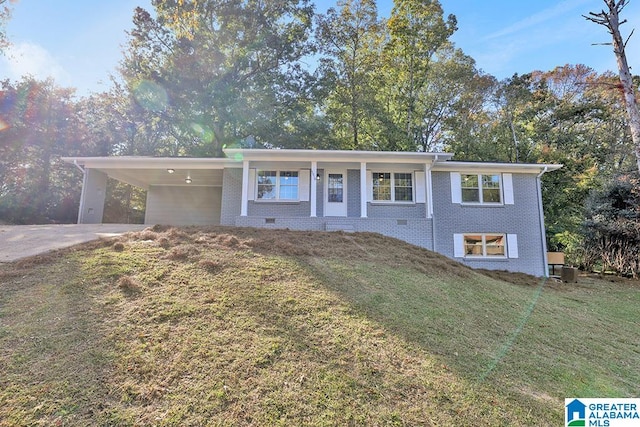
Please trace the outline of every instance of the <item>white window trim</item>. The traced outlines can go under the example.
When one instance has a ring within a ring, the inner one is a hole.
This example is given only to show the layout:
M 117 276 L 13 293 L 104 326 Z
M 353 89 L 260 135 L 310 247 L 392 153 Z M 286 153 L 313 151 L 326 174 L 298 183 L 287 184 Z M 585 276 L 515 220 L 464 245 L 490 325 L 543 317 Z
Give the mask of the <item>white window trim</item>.
M 307 170 L 291 169 L 255 169 L 255 180 L 251 180 L 255 183 L 254 189 L 253 200 L 259 203 L 296 203 L 302 200 L 301 196 L 303 180 L 305 181 L 302 176 Z M 298 184 L 297 199 L 280 199 L 280 176 L 281 172 L 298 172 Z M 258 198 L 258 190 L 259 186 L 258 181 L 260 176 L 260 172 L 276 172 L 276 197 L 271 199 L 266 199 Z
M 371 170 L 370 172 L 371 180 L 371 184 L 369 189 L 370 195 L 370 199 L 371 203 L 376 204 L 394 204 L 411 205 L 416 204 L 416 175 L 414 171 L 392 170 Z M 376 173 L 390 173 L 391 179 L 391 200 L 374 200 L 373 185 L 374 179 L 372 175 Z M 395 201 L 395 174 L 397 173 L 410 174 L 412 181 L 412 201 Z
M 504 198 L 503 191 L 504 189 L 502 173 L 466 173 L 462 172 L 461 175 L 460 185 L 461 199 L 461 203 L 465 205 L 504 205 Z M 497 175 L 498 177 L 499 188 L 500 202 L 484 202 L 483 200 L 484 194 L 483 196 L 482 177 L 485 175 Z M 462 175 L 475 175 L 478 177 L 479 193 L 479 201 L 462 201 L 462 191 L 463 190 L 462 183 Z
M 467 206 L 497 207 L 514 204 L 514 197 L 513 176 L 511 173 L 489 172 L 464 171 L 464 172 L 450 172 L 451 192 L 451 197 L 452 203 Z M 462 175 L 479 175 L 480 180 L 482 175 L 499 175 L 500 179 L 500 186 L 501 202 L 462 202 Z
M 482 255 L 466 254 L 466 250 L 464 257 L 467 258 L 496 259 L 503 259 L 507 258 L 508 253 L 507 244 L 507 238 L 505 233 L 478 233 L 482 238 Z M 504 255 L 487 255 L 487 245 L 486 238 L 488 235 L 493 236 L 502 236 L 504 244 Z M 463 233 L 463 245 L 464 243 L 464 235 L 473 235 L 473 233 Z
M 513 234 L 494 232 L 478 233 L 469 232 L 465 233 L 454 234 L 454 258 L 464 258 L 470 260 L 497 260 L 514 259 L 519 257 L 518 248 L 517 235 Z M 488 235 L 494 236 L 499 235 L 504 236 L 505 255 L 486 255 L 486 236 Z M 465 250 L 464 239 L 464 235 L 478 235 L 482 236 L 482 245 L 483 255 L 467 255 Z

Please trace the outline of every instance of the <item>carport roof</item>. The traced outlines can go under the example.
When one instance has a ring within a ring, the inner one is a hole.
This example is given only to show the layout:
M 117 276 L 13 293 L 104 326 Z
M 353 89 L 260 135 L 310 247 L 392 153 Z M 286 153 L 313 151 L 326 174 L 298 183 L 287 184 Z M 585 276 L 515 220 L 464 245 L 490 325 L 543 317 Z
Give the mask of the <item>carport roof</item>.
M 188 185 L 193 186 L 222 186 L 222 170 L 226 167 L 241 167 L 242 163 L 226 158 L 158 157 L 113 156 L 111 157 L 63 157 L 63 161 L 74 164 L 81 168 L 96 169 L 119 181 L 145 189 L 153 185 L 174 186 Z M 192 179 L 191 183 L 187 184 L 184 180 L 188 177 Z
M 101 169 L 103 168 L 108 169 L 118 168 L 129 169 L 164 169 L 177 167 L 194 169 L 221 169 L 235 163 L 239 168 L 243 164 L 228 158 L 203 158 L 181 157 L 156 157 L 134 156 L 110 156 L 108 157 L 62 157 L 63 161 L 90 168 Z

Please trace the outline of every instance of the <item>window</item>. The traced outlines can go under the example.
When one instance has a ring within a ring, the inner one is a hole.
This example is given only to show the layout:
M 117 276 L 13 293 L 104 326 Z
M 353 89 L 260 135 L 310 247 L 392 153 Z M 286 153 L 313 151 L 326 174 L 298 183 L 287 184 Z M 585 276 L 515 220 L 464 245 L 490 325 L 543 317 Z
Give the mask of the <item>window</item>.
M 400 201 L 409 202 L 413 201 L 413 196 L 412 173 L 394 173 L 394 201 Z
M 462 174 L 461 177 L 462 203 L 502 203 L 501 196 L 500 174 Z
M 372 172 L 373 192 L 373 201 L 408 202 L 413 202 L 413 182 L 412 173 Z
M 299 176 L 298 171 L 258 171 L 257 176 L 257 200 L 298 200 L 298 192 Z
M 257 199 L 276 199 L 276 191 L 277 171 L 258 171 L 257 192 Z
M 330 173 L 328 176 L 327 190 L 328 194 L 327 202 L 338 203 L 342 203 L 344 194 L 344 185 L 343 174 L 334 174 Z
M 505 238 L 504 234 L 463 234 L 464 248 L 464 256 L 477 257 L 506 257 Z
M 494 233 L 465 233 L 463 234 L 454 234 L 454 258 L 460 258 L 490 260 L 498 260 L 519 258 L 518 243 L 518 237 L 516 234 Z
M 380 201 L 391 201 L 391 173 L 383 173 L 373 172 L 373 200 Z

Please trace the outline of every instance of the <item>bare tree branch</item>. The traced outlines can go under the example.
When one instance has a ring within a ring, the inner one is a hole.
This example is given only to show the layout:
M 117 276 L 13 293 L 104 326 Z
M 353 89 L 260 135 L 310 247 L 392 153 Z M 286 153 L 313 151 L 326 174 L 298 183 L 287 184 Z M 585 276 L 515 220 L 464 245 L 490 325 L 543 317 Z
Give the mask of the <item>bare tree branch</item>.
M 612 36 L 612 44 L 618 67 L 620 80 L 623 92 L 627 113 L 629 117 L 629 125 L 633 142 L 635 146 L 635 152 L 638 170 L 640 170 L 640 112 L 638 108 L 636 97 L 636 93 L 625 53 L 626 46 L 633 32 L 623 42 L 619 27 L 627 21 L 625 20 L 619 21 L 619 14 L 629 2 L 631 0 L 603 0 L 608 10 L 604 9 L 600 13 L 589 12 L 589 15 L 583 15 L 584 18 L 599 25 L 604 26 Z

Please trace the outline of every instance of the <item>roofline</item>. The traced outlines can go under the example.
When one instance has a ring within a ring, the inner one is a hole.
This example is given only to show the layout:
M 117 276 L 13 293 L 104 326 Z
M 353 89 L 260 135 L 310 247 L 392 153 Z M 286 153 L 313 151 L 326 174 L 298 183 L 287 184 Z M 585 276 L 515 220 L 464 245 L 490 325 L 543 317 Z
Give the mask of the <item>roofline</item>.
M 518 173 L 542 173 L 554 171 L 563 167 L 562 164 L 523 163 L 479 162 L 446 161 L 448 162 L 436 163 L 433 168 L 432 171 L 466 172 L 496 171 Z
M 401 161 L 407 163 L 421 163 L 448 160 L 453 157 L 453 153 L 433 152 L 409 152 L 342 150 L 321 150 L 299 149 L 225 149 L 224 152 L 230 158 L 241 160 L 248 160 L 289 161 L 293 160 L 302 161 L 315 161 L 322 162 L 343 161 L 366 162 L 380 162 Z
M 160 169 L 164 168 L 187 169 L 222 169 L 226 167 L 242 167 L 242 161 L 301 161 L 330 162 L 343 161 L 373 163 L 379 162 L 386 163 L 398 162 L 420 164 L 431 163 L 432 171 L 470 172 L 493 171 L 521 173 L 544 173 L 559 169 L 564 165 L 558 164 L 533 164 L 513 163 L 452 161 L 453 153 L 369 151 L 278 149 L 224 149 L 227 158 L 160 157 L 130 156 L 87 157 L 62 157 L 63 162 L 91 168 L 110 169 L 118 168 L 125 169 Z
M 113 168 L 132 169 L 154 169 L 170 168 L 210 169 L 221 168 L 238 163 L 236 161 L 226 158 L 201 158 L 179 157 L 155 157 L 133 156 L 108 156 L 106 157 L 62 157 L 61 159 L 65 162 L 87 167 L 92 168 L 100 168 L 109 169 Z

